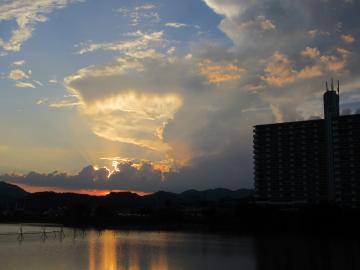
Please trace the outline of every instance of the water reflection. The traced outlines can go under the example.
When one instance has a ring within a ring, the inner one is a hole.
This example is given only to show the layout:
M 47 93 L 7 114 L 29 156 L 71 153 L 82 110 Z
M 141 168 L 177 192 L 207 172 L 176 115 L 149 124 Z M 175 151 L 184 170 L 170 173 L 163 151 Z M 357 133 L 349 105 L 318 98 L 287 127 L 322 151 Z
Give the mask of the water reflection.
M 90 231 L 88 235 L 88 252 L 89 266 L 89 270 L 117 270 L 117 240 L 113 232 L 109 231 L 105 231 L 100 235 L 94 231 Z
M 287 270 L 298 269 L 317 270 L 360 269 L 360 249 L 359 240 L 350 236 L 343 237 L 334 235 L 328 236 L 294 236 L 262 236 L 257 238 L 256 243 L 256 254 L 257 270 Z
M 147 234 L 145 238 L 141 238 L 138 234 L 131 235 L 128 233 L 116 234 L 112 231 L 105 231 L 100 235 L 94 231 L 90 231 L 88 234 L 88 270 L 139 270 L 143 269 L 156 270 L 166 270 L 170 269 L 168 264 L 166 248 L 168 239 L 162 234 Z
M 65 231 L 66 237 L 62 239 L 49 237 L 43 242 L 39 235 L 26 235 L 20 246 L 16 236 L 0 236 L 0 269 L 13 270 L 37 270 L 41 269 L 62 270 L 143 270 L 198 270 L 202 269 L 211 270 L 225 269 L 258 270 L 296 270 L 300 269 L 317 270 L 360 269 L 360 240 L 356 235 L 343 237 L 334 235 L 328 236 L 311 235 L 305 236 L 276 235 L 272 236 L 260 235 L 247 237 L 243 236 L 164 232 L 118 231 L 104 231 L 100 234 L 96 231 L 90 230 L 83 234 L 69 228 Z M 19 225 L 0 225 L 0 232 L 17 231 Z M 42 226 L 29 228 L 24 227 L 25 231 L 41 230 Z
M 94 231 L 92 231 L 89 233 L 88 250 L 89 266 L 89 270 L 96 270 L 96 257 L 95 259 L 96 253 L 96 241 L 94 238 Z
M 102 234 L 101 239 L 101 267 L 100 267 L 96 269 L 107 270 L 116 270 L 117 268 L 117 243 L 116 239 L 114 235 L 111 231 L 106 231 Z

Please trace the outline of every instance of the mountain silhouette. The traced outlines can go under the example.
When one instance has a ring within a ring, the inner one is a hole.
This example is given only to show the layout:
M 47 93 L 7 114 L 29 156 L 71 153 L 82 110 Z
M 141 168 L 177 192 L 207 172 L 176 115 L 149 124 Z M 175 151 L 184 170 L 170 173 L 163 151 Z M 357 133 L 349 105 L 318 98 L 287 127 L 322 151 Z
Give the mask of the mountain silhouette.
M 49 209 L 54 209 L 82 204 L 91 207 L 98 205 L 115 209 L 122 208 L 156 207 L 175 206 L 186 204 L 200 202 L 217 202 L 223 200 L 233 200 L 249 198 L 253 195 L 253 190 L 243 189 L 235 191 L 220 188 L 201 191 L 193 190 L 189 190 L 178 194 L 164 191 L 160 191 L 150 194 L 142 196 L 131 192 L 112 192 L 104 196 L 93 196 L 85 194 L 69 193 L 59 193 L 50 191 L 44 192 L 29 193 L 15 185 L 9 184 L 4 182 L 0 182 L 0 195 L 2 202 L 20 200 L 25 203 L 25 209 L 33 211 L 41 211 Z
M 0 202 L 3 202 L 16 200 L 24 198 L 29 194 L 26 191 L 15 185 L 6 183 L 7 182 L 0 182 Z

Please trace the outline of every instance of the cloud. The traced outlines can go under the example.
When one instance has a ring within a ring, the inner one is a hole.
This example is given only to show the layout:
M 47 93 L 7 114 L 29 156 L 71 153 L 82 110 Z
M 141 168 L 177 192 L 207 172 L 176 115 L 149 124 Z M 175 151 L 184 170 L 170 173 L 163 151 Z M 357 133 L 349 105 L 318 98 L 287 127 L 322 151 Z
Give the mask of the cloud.
M 187 24 L 175 22 L 169 22 L 165 24 L 165 26 L 175 28 L 184 28 L 188 26 Z
M 322 30 L 316 29 L 312 29 L 314 30 L 310 30 L 307 32 L 310 38 L 312 38 L 312 39 L 318 36 L 325 37 L 332 35 L 329 33 L 331 32 L 320 31 Z
M 251 106 L 252 102 L 246 95 L 253 95 L 250 93 L 243 95 L 240 102 L 235 102 L 240 96 L 239 88 L 240 77 L 246 74 L 245 70 L 231 60 L 216 61 L 208 58 L 188 57 L 149 57 L 143 58 L 127 54 L 112 62 L 102 65 L 84 68 L 65 78 L 64 84 L 70 92 L 77 95 L 81 104 L 78 108 L 81 113 L 88 118 L 91 129 L 96 135 L 107 140 L 136 145 L 144 149 L 151 149 L 161 154 L 160 159 L 156 156 L 156 161 L 150 159 L 154 166 L 169 173 L 163 175 L 164 182 L 169 183 L 169 187 L 180 187 L 178 175 L 182 173 L 184 168 L 197 163 L 202 164 L 201 158 L 210 155 L 218 155 L 220 160 L 225 147 L 241 144 L 237 139 L 233 142 L 233 138 L 240 138 L 242 133 L 248 130 L 238 130 L 242 117 L 241 106 Z M 137 53 L 145 53 L 149 48 L 145 48 Z M 191 187 L 190 182 L 184 182 L 184 186 Z M 222 85 L 229 82 L 226 88 L 227 94 Z M 176 184 L 169 179 L 177 179 Z M 235 182 L 231 182 L 230 186 L 234 186 Z M 135 154 L 142 157 L 140 152 Z M 164 51 L 172 49 L 167 47 Z M 236 165 L 231 162 L 229 166 Z M 225 116 L 227 120 L 221 120 Z
M 37 88 L 34 86 L 35 85 L 29 82 L 18 82 L 14 85 L 17 87 L 22 88 Z
M 38 99 L 36 102 L 37 106 L 38 105 L 46 104 L 46 103 L 48 100 L 48 98 L 40 98 L 42 99 Z
M 135 31 L 137 32 L 129 33 L 128 35 L 136 38 L 132 40 L 106 43 L 97 43 L 89 42 L 80 45 L 81 47 L 78 53 L 83 54 L 99 50 L 110 51 L 123 51 L 132 52 L 146 49 L 147 48 L 154 43 L 159 43 L 163 42 L 163 31 L 156 32 L 146 33 L 139 31 Z
M 27 72 L 20 69 L 14 69 L 13 71 L 12 69 L 8 75 L 8 78 L 12 80 L 17 81 L 15 84 L 16 87 L 21 88 L 36 88 L 35 85 L 43 86 L 43 85 L 40 81 L 34 80 L 30 82 L 31 81 L 25 81 L 23 80 L 30 79 L 32 72 L 33 71 L 29 70 Z
M 134 9 L 138 11 L 139 10 L 151 10 L 155 8 L 155 5 L 147 3 L 148 4 L 139 5 L 141 6 L 136 6 Z
M 168 49 L 166 53 L 169 55 L 173 55 L 175 53 L 176 49 L 176 47 L 170 47 L 172 48 Z
M 239 15 L 242 10 L 243 10 L 242 5 L 239 1 L 233 0 L 203 0 L 213 11 L 219 14 L 224 15 L 227 17 L 233 17 Z
M 27 72 L 24 71 L 19 69 L 15 69 L 11 71 L 10 72 L 8 76 L 9 79 L 14 80 L 19 80 L 28 79 L 30 77 L 31 73 L 31 71 Z
M 348 35 L 341 35 L 341 39 L 345 42 L 347 43 L 351 43 L 355 42 L 355 38 L 351 35 L 350 34 Z
M 16 184 L 24 184 L 28 186 L 55 188 L 61 188 L 69 190 L 77 190 L 81 189 L 92 190 L 125 190 L 149 192 L 155 192 L 161 190 L 180 192 L 190 189 L 196 189 L 201 190 L 218 187 L 218 181 L 219 177 L 227 179 L 222 186 L 226 188 L 234 188 L 239 180 L 237 176 L 242 169 L 237 166 L 234 166 L 236 162 L 243 162 L 245 161 L 233 152 L 228 154 L 233 163 L 224 163 L 224 158 L 214 157 L 199 161 L 198 167 L 188 167 L 180 172 L 162 172 L 155 164 L 139 160 L 126 160 L 114 163 L 114 168 L 108 168 L 104 167 L 98 168 L 90 165 L 82 169 L 79 173 L 72 175 L 56 171 L 49 173 L 45 173 L 31 172 L 27 174 L 23 174 L 13 173 L 0 175 L 0 181 L 4 181 Z M 199 171 L 204 171 L 207 175 L 199 175 Z M 237 167 L 237 172 L 232 169 Z M 194 177 L 199 177 L 195 182 Z M 197 170 L 200 166 L 201 170 Z
M 259 24 L 260 22 L 260 27 L 264 30 L 274 30 L 276 29 L 276 25 L 271 20 L 267 19 L 263 16 L 259 16 L 258 18 Z
M 271 85 L 278 86 L 282 86 L 292 82 L 296 79 L 297 73 L 293 68 L 293 64 L 292 63 L 287 57 L 287 56 L 279 52 L 275 52 L 273 56 L 271 57 L 270 62 L 265 69 L 265 75 L 260 78 L 266 82 Z
M 17 66 L 21 66 L 25 64 L 27 62 L 24 60 L 19 60 L 15 61 L 11 64 Z
M 301 52 L 301 55 L 305 57 L 308 57 L 312 59 L 316 59 L 316 58 L 320 57 L 320 51 L 316 48 L 306 47 L 304 51 Z
M 156 7 L 155 5 L 151 4 L 144 4 L 130 9 L 128 8 L 120 8 L 115 11 L 121 14 L 121 15 L 129 18 L 130 19 L 130 23 L 128 23 L 132 26 L 139 26 L 139 24 L 143 23 L 148 25 L 153 23 L 157 23 L 161 20 L 159 14 L 155 11 Z
M 64 108 L 75 107 L 81 105 L 81 103 L 79 102 L 74 102 L 67 100 L 62 100 L 62 101 L 51 103 L 49 105 L 50 108 Z
M 9 51 L 16 52 L 20 50 L 24 42 L 28 40 L 32 35 L 32 34 L 35 29 L 36 24 L 46 22 L 48 19 L 47 15 L 54 10 L 64 8 L 68 4 L 72 2 L 81 2 L 74 0 L 31 0 L 33 1 L 15 0 L 11 1 L 5 0 L 0 5 L 0 22 L 5 21 L 16 20 L 16 27 L 12 30 L 10 39 L 7 42 L 0 38 L 0 45 L 5 51 Z
M 36 104 L 39 105 L 46 105 L 51 108 L 61 109 L 62 108 L 71 108 L 79 106 L 81 106 L 81 104 L 78 100 L 77 96 L 73 95 L 65 95 L 63 98 L 63 99 L 53 101 L 52 99 L 48 98 L 48 97 L 37 100 Z
M 6 181 L 11 183 L 24 184 L 31 186 L 39 186 L 54 187 L 77 190 L 82 189 L 111 190 L 136 190 L 150 192 L 160 190 L 163 186 L 161 178 L 163 173 L 156 169 L 151 164 L 144 162 L 140 162 L 136 163 L 130 161 L 118 163 L 115 170 L 104 167 L 100 168 L 96 168 L 93 166 L 88 166 L 84 168 L 76 175 L 68 175 L 68 174 L 55 171 L 54 172 L 45 174 L 36 172 L 31 172 L 25 175 L 19 174 L 6 174 L 0 175 L 1 181 Z
M 221 65 L 213 63 L 211 60 L 208 59 L 203 61 L 199 64 L 200 73 L 205 76 L 206 76 L 210 84 L 211 83 L 223 83 L 229 81 L 235 80 L 239 80 L 244 72 L 246 72 L 246 70 L 235 65 L 231 63 L 232 64 Z
M 109 157 L 101 162 L 116 161 L 120 163 L 116 171 L 91 167 L 76 175 L 32 175 L 50 183 L 81 188 L 128 189 L 151 191 L 162 189 L 177 191 L 192 188 L 202 189 L 221 186 L 230 188 L 251 187 L 253 182 L 252 169 L 252 126 L 256 124 L 304 119 L 311 115 L 321 115 L 322 83 L 326 77 L 337 76 L 353 85 L 344 95 L 352 97 L 357 88 L 352 79 L 358 72 L 359 53 L 357 48 L 348 46 L 339 36 L 346 28 L 356 39 L 358 34 L 351 25 L 359 23 L 358 16 L 349 21 L 339 15 L 356 10 L 355 6 L 339 5 L 340 12 L 333 12 L 333 4 L 341 0 L 326 1 L 300 0 L 249 1 L 241 0 L 206 0 L 206 4 L 220 16 L 219 30 L 223 32 L 226 40 L 206 40 L 192 43 L 189 51 L 184 52 L 182 44 L 176 44 L 176 55 L 173 49 L 174 45 L 166 39 L 166 31 L 134 32 L 126 35 L 120 40 L 105 42 L 88 42 L 80 45 L 79 52 L 84 54 L 101 50 L 115 52 L 116 56 L 106 63 L 88 66 L 80 69 L 65 77 L 64 84 L 69 93 L 76 95 L 70 103 L 76 103 L 76 110 L 88 121 L 91 131 L 104 140 L 119 142 L 118 146 L 131 145 L 137 148 L 130 154 L 124 152 L 118 157 Z M 144 39 L 144 36 L 162 32 L 155 38 Z M 123 14 L 135 12 L 135 8 L 119 12 Z M 143 152 L 150 149 L 152 153 L 143 158 Z M 137 9 L 149 12 L 153 7 Z M 61 100 L 47 103 L 62 104 Z
M 218 27 L 233 43 L 233 47 L 221 50 L 208 49 L 203 55 L 215 57 L 218 59 L 231 57 L 247 69 L 246 75 L 240 81 L 246 83 L 245 88 L 249 89 L 249 85 L 262 85 L 266 83 L 263 89 L 254 91 L 263 102 L 272 108 L 272 115 L 277 121 L 284 120 L 292 121 L 311 114 L 318 114 L 321 102 L 319 92 L 319 83 L 332 76 L 340 77 L 342 81 L 346 80 L 353 81 L 359 68 L 356 63 L 359 59 L 359 50 L 353 51 L 342 48 L 341 39 L 336 39 L 343 30 L 351 31 L 355 40 L 359 33 L 356 26 L 359 22 L 353 10 L 360 7 L 360 2 L 345 3 L 339 0 L 330 1 L 286 0 L 262 1 L 258 0 L 250 1 L 239 0 L 235 1 L 225 1 L 209 0 L 204 2 L 217 13 L 223 16 Z M 261 23 L 264 19 L 272 22 L 276 29 L 265 30 L 261 27 Z M 305 109 L 315 99 L 317 106 L 312 106 L 310 112 Z M 350 14 L 346 19 L 339 14 Z M 319 15 L 318 10 L 324 11 Z M 235 53 L 229 55 L 229 51 Z M 333 12 L 334 8 L 338 12 Z
M 281 87 L 300 79 L 307 79 L 320 76 L 328 72 L 342 72 L 347 64 L 350 52 L 341 48 L 336 48 L 334 54 L 322 55 L 317 48 L 306 47 L 301 53 L 302 57 L 311 59 L 313 62 L 311 66 L 306 66 L 298 71 L 294 69 L 294 63 L 289 60 L 287 56 L 279 52 L 275 52 L 269 61 L 265 69 L 265 75 L 260 78 L 265 81 L 270 85 Z
M 344 69 L 348 61 L 349 57 L 351 54 L 351 52 L 347 50 L 341 48 L 337 48 L 336 51 L 339 55 L 340 56 L 330 55 L 323 55 L 320 57 L 320 61 L 324 64 L 325 64 L 327 69 L 330 71 L 335 72 L 339 72 Z
M 315 77 L 319 77 L 319 76 L 323 75 L 323 72 L 320 66 L 316 65 L 314 66 L 310 66 L 312 67 L 307 66 L 298 72 L 297 77 L 303 79 L 311 78 Z
M 332 41 L 329 37 L 339 35 L 334 29 L 339 19 L 336 14 L 318 14 L 317 10 L 328 10 L 329 1 L 293 1 L 287 0 L 265 1 L 224 1 L 206 0 L 209 7 L 222 17 L 218 27 L 231 42 L 217 42 L 213 40 L 193 44 L 191 50 L 180 56 L 180 48 L 176 55 L 168 52 L 172 46 L 165 40 L 166 32 L 153 44 L 126 47 L 127 42 L 142 41 L 142 35 L 129 35 L 127 40 L 97 44 L 92 50 L 114 50 L 120 54 L 112 62 L 83 68 L 65 78 L 65 85 L 68 91 L 77 95 L 81 104 L 77 109 L 89 119 L 92 132 L 105 139 L 140 146 L 140 150 L 133 155 L 140 158 L 142 149 L 150 148 L 163 154 L 145 162 L 162 172 L 154 178 L 154 186 L 162 189 L 179 190 L 191 187 L 200 188 L 223 186 L 234 188 L 252 185 L 251 155 L 252 137 L 252 126 L 261 123 L 302 119 L 309 114 L 317 116 L 321 107 L 303 110 L 314 102 L 321 102 L 319 87 L 325 76 L 339 74 L 347 78 L 350 65 L 355 65 L 352 57 L 357 55 L 343 48 L 337 39 Z M 143 177 L 130 165 L 125 169 L 138 178 Z M 128 158 L 125 154 L 119 158 Z M 166 108 L 159 108 L 161 103 Z M 83 46 L 85 50 L 91 47 Z
M 176 93 L 173 85 L 164 78 L 164 86 L 159 85 L 160 78 L 156 78 L 154 73 L 159 72 L 152 67 L 167 64 L 160 59 L 149 60 L 145 59 L 130 58 L 122 61 L 100 67 L 89 67 L 78 71 L 78 73 L 65 78 L 65 85 L 71 92 L 77 95 L 80 103 L 79 109 L 88 117 L 92 126 L 92 131 L 97 135 L 108 140 L 133 144 L 163 152 L 167 151 L 168 146 L 161 141 L 161 131 L 165 123 L 172 118 L 177 110 L 182 104 L 182 97 Z M 157 77 L 162 75 L 156 74 Z
M 37 80 L 33 80 L 33 82 L 40 86 L 43 86 L 43 83 Z

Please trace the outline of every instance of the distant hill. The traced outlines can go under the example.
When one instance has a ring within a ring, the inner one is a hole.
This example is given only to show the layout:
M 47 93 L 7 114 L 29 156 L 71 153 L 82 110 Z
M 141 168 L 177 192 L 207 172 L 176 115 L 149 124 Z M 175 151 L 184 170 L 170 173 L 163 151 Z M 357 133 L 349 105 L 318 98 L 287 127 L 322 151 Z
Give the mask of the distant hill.
M 26 197 L 29 193 L 26 192 L 26 191 L 15 185 L 6 183 L 7 182 L 0 182 L 0 202 L 11 201 L 21 199 Z
M 174 207 L 178 207 L 182 205 L 186 205 L 202 203 L 214 203 L 229 200 L 234 200 L 251 199 L 254 190 L 242 189 L 234 191 L 221 188 L 205 190 L 204 191 L 190 190 L 178 194 L 170 192 L 161 191 L 142 196 L 129 192 L 112 192 L 105 196 L 93 196 L 84 194 L 47 192 L 28 193 L 15 185 L 0 182 L 0 203 L 12 203 L 21 200 L 21 204 L 24 205 L 26 211 L 41 212 L 51 209 L 72 208 L 80 206 L 84 207 L 88 209 L 93 209 L 99 207 L 104 207 L 110 209 L 128 209 L 151 208 Z
M 250 197 L 254 194 L 253 190 L 245 189 L 241 189 L 234 191 L 222 188 L 218 188 L 216 189 L 211 189 L 202 191 L 190 190 L 183 192 L 178 195 L 183 201 L 191 202 L 198 201 L 213 201 L 215 202 L 223 200 L 231 200 L 242 199 Z

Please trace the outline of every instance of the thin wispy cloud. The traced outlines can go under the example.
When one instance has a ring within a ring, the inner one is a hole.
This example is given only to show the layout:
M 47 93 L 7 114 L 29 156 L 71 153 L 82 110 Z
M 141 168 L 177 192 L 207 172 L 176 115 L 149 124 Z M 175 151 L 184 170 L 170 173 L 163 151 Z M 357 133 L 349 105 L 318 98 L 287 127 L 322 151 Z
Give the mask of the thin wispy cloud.
M 10 38 L 4 41 L 4 37 L 0 38 L 0 46 L 6 51 L 16 52 L 20 50 L 24 42 L 30 38 L 35 30 L 37 24 L 46 22 L 48 19 L 47 15 L 57 9 L 61 9 L 71 2 L 83 2 L 80 0 L 30 0 L 32 1 L 24 0 L 15 0 L 11 1 L 7 1 L 0 3 L 0 22 L 14 20 L 16 21 L 16 27 L 12 30 Z
M 165 24 L 165 26 L 175 28 L 183 28 L 188 27 L 188 25 L 183 23 L 173 22 L 169 22 Z
M 12 65 L 17 66 L 21 66 L 25 64 L 27 62 L 24 60 L 16 60 L 18 61 L 14 61 L 12 64 Z
M 142 23 L 157 23 L 161 20 L 159 15 L 156 11 L 156 6 L 152 4 L 143 4 L 145 5 L 136 6 L 132 8 L 119 8 L 115 10 L 117 12 L 123 16 L 128 17 L 130 20 L 130 25 L 135 27 Z
M 30 82 L 17 82 L 15 85 L 16 87 L 21 88 L 36 88 L 34 84 Z
M 47 81 L 49 82 L 48 83 L 52 84 L 56 84 L 59 82 L 55 79 L 51 79 Z
M 116 42 L 100 43 L 88 42 L 84 44 L 80 44 L 80 49 L 78 52 L 79 54 L 83 54 L 99 50 L 110 51 L 131 51 L 142 50 L 146 49 L 153 43 L 159 43 L 163 41 L 163 31 L 147 33 L 140 31 L 135 31 L 137 32 L 128 33 L 129 37 L 130 36 L 134 38 L 131 40 L 120 41 Z

